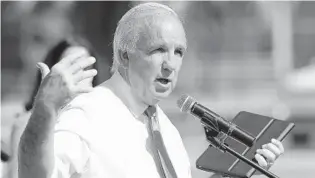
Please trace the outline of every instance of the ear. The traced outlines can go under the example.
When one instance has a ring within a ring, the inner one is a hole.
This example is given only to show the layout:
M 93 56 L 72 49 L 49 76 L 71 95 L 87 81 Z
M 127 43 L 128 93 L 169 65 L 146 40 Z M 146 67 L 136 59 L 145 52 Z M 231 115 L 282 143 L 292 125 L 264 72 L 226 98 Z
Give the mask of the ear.
M 127 51 L 125 51 L 119 50 L 119 56 L 120 62 L 122 66 L 122 67 L 127 68 L 128 68 L 129 64 L 129 60 Z

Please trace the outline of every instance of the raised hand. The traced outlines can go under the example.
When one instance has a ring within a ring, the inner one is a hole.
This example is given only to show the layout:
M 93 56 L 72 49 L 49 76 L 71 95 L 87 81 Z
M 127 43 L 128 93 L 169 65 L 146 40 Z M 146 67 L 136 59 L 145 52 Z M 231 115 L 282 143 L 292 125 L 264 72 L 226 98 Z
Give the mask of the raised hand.
M 88 57 L 84 51 L 79 52 L 70 54 L 61 59 L 60 62 L 53 66 L 50 70 L 46 64 L 42 63 L 38 63 L 37 67 L 41 70 L 42 76 L 42 82 L 36 97 L 35 103 L 35 107 L 38 102 L 47 106 L 56 111 L 60 109 L 72 100 L 76 96 L 81 93 L 84 93 L 92 91 L 93 87 L 82 83 L 81 81 L 89 78 L 93 78 L 97 73 L 96 69 L 84 70 L 84 69 L 92 65 L 96 61 L 94 57 Z

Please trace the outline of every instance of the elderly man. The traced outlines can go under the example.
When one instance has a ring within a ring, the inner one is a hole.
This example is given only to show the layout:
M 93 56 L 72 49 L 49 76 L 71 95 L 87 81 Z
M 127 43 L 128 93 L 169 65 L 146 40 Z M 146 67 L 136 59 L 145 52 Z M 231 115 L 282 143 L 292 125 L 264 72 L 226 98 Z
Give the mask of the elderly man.
M 69 56 L 53 67 L 51 71 L 44 79 L 36 100 L 34 110 L 20 143 L 19 174 L 21 178 L 37 178 L 47 177 L 118 178 L 123 177 L 136 178 L 191 178 L 191 173 L 189 160 L 179 133 L 157 104 L 162 99 L 166 98 L 174 89 L 186 49 L 186 42 L 185 31 L 179 18 L 173 10 L 166 6 L 155 3 L 145 3 L 137 6 L 128 11 L 121 19 L 115 32 L 113 49 L 114 53 L 113 76 L 108 80 L 93 89 L 89 88 L 82 88 L 78 81 L 95 76 L 96 72 L 92 70 L 87 71 L 81 70 L 92 64 L 96 59 L 82 57 L 78 54 Z M 281 143 L 276 142 L 260 150 L 256 157 L 260 165 L 267 166 L 267 161 L 272 162 L 283 152 Z M 40 67 L 45 75 L 50 70 L 40 63 Z M 88 92 L 78 96 L 81 92 Z M 265 156 L 267 160 L 261 156 Z

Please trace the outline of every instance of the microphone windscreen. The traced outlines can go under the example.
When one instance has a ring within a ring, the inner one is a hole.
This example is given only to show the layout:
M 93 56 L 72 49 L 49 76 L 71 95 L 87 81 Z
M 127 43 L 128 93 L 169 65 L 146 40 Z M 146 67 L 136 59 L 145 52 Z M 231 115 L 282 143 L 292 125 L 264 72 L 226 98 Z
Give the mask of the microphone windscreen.
M 181 96 L 177 101 L 177 105 L 179 108 L 181 112 L 189 112 L 191 108 L 196 101 L 191 97 L 188 95 L 185 94 Z

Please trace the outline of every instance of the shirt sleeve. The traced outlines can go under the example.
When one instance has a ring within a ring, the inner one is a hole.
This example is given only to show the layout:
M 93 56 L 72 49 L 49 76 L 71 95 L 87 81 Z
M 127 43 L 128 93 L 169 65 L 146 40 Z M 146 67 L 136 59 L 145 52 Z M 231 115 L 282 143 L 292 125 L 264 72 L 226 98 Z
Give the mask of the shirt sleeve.
M 62 112 L 59 116 L 55 127 L 54 140 L 54 145 L 55 165 L 52 178 L 69 178 L 76 174 L 80 174 L 84 172 L 86 168 L 90 153 L 89 154 L 90 149 L 89 149 L 86 137 L 88 128 L 87 121 L 87 119 L 83 110 L 78 108 L 72 108 Z

